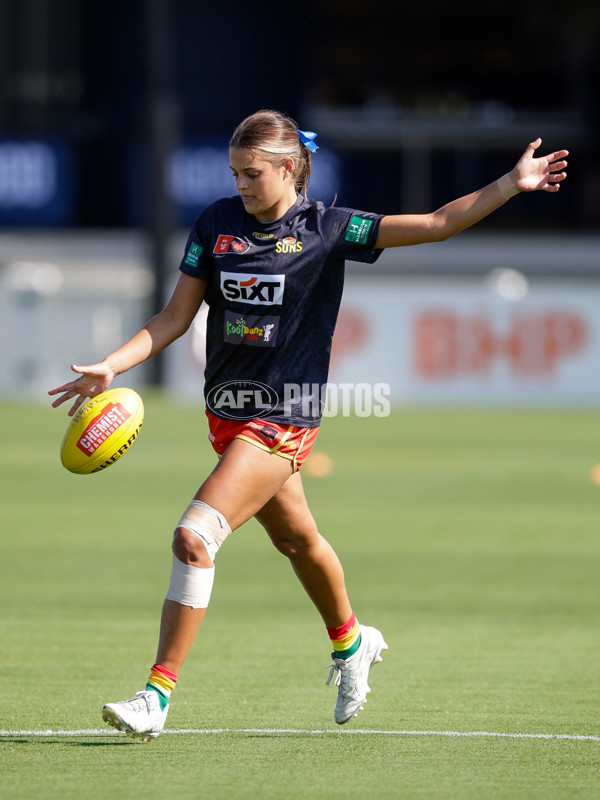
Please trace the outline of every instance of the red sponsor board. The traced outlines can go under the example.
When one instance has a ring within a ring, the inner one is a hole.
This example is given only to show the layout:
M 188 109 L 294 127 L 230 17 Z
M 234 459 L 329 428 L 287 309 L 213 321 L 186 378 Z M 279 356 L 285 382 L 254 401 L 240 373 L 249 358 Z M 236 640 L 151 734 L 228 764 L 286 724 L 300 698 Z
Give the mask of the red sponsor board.
M 503 334 L 496 332 L 489 316 L 482 314 L 461 314 L 455 310 L 435 310 L 421 312 L 414 321 L 414 365 L 417 373 L 430 380 L 449 379 L 468 373 L 486 374 L 498 358 L 505 360 L 513 374 L 534 376 L 551 375 L 555 372 L 558 362 L 582 350 L 587 338 L 586 322 L 579 315 L 567 310 L 548 310 L 540 313 L 532 312 L 515 314 L 510 321 L 509 329 Z

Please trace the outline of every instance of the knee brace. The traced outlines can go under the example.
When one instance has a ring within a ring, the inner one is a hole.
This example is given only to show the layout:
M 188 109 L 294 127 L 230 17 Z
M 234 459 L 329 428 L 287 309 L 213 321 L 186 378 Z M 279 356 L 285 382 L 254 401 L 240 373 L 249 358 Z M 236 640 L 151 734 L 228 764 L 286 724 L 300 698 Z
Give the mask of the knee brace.
M 215 567 L 201 568 L 186 564 L 173 555 L 171 578 L 166 599 L 194 608 L 207 608 L 210 600 L 214 578 Z M 186 528 L 199 536 L 206 548 L 210 558 L 214 561 L 216 553 L 231 530 L 224 516 L 203 501 L 192 501 L 181 518 L 177 526 Z
M 189 505 L 179 521 L 176 527 L 184 527 L 198 536 L 205 546 L 211 561 L 214 561 L 216 554 L 226 538 L 231 532 L 231 528 L 222 514 L 204 502 L 193 500 Z

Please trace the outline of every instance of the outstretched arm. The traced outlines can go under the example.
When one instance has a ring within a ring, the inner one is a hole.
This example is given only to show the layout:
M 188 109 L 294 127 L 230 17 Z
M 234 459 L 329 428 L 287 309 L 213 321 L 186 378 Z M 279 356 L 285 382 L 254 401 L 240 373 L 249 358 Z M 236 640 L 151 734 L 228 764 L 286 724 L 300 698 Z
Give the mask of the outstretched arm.
M 71 417 L 86 398 L 94 396 L 107 389 L 115 377 L 158 353 L 187 331 L 201 305 L 206 289 L 206 281 L 181 274 L 171 299 L 162 311 L 154 317 L 128 341 L 97 364 L 84 366 L 72 365 L 71 369 L 76 373 L 80 373 L 80 377 L 48 391 L 49 395 L 61 394 L 51 405 L 57 407 L 66 401 L 76 398 L 68 413 Z
M 499 180 L 475 192 L 459 198 L 428 214 L 389 215 L 384 217 L 381 221 L 375 248 L 382 248 L 411 245 L 445 240 L 476 223 L 504 204 L 512 195 L 522 191 L 538 191 L 557 192 L 565 176 L 567 150 L 560 150 L 543 157 L 535 158 L 534 154 L 541 144 L 540 138 L 529 145 L 513 169 Z

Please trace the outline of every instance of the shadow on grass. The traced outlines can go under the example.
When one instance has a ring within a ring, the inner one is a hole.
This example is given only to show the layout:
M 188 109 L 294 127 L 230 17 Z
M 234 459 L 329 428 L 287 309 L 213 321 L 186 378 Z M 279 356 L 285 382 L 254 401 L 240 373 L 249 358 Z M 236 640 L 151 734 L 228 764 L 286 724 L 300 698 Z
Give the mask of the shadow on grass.
M 2 737 L 0 740 L 0 745 L 4 743 L 10 744 L 31 745 L 64 745 L 78 747 L 91 747 L 135 745 L 136 743 L 127 739 L 119 738 L 90 741 L 79 741 L 55 739 L 48 739 L 38 738 L 34 739 L 26 738 L 14 738 Z

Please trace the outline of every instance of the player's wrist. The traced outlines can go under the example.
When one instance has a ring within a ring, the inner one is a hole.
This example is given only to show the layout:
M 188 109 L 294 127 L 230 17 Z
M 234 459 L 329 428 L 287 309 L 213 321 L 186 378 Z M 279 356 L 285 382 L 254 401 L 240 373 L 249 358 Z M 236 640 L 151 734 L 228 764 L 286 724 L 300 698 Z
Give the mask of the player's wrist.
M 519 189 L 515 180 L 511 172 L 504 175 L 496 181 L 498 187 L 503 197 L 507 200 L 519 193 Z
M 111 355 L 99 362 L 99 366 L 104 368 L 104 377 L 111 381 L 125 370 L 120 369 L 116 361 Z

